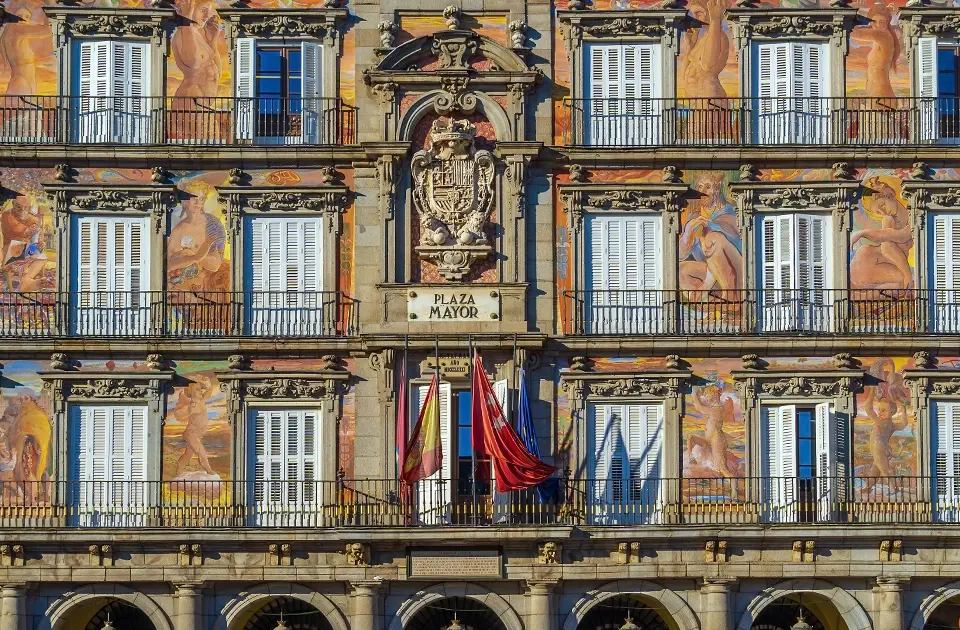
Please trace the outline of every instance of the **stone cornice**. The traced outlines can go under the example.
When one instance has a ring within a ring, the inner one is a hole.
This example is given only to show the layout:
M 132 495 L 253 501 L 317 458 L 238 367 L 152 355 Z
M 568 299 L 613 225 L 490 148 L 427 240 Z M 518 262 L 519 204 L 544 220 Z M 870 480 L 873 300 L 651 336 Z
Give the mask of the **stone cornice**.
M 159 232 L 165 232 L 168 212 L 174 206 L 178 197 L 176 187 L 172 184 L 153 183 L 149 184 L 125 184 L 51 182 L 41 184 L 44 190 L 53 202 L 57 228 L 62 229 L 66 224 L 65 218 L 69 213 L 92 214 L 140 213 L 153 215 L 155 229 Z
M 420 72 L 422 67 L 437 61 L 437 71 L 452 70 L 469 70 L 470 59 L 476 54 L 492 62 L 494 72 L 513 74 L 537 73 L 534 69 L 528 67 L 518 51 L 506 47 L 491 39 L 466 30 L 446 30 L 413 39 L 389 50 L 371 74 L 375 75 L 381 73 L 397 76 Z M 489 74 L 485 71 L 473 73 L 479 75 Z
M 179 24 L 179 16 L 173 8 L 109 8 L 93 7 L 88 5 L 76 6 L 53 5 L 42 7 L 52 26 L 56 48 L 64 45 L 69 37 L 117 37 L 150 40 L 159 45 L 165 47 L 173 30 Z
M 568 51 L 579 48 L 583 41 L 625 38 L 658 40 L 667 43 L 672 49 L 678 40 L 678 35 L 687 20 L 687 11 L 682 9 L 644 9 L 640 10 L 579 11 L 563 10 L 557 11 L 557 16 Z
M 691 378 L 691 372 L 683 370 L 664 370 L 662 371 L 607 372 L 569 371 L 560 373 L 560 389 L 575 400 L 591 399 L 630 398 L 657 399 L 677 399 L 684 395 L 686 382 Z
M 789 211 L 816 212 L 831 212 L 839 210 L 842 222 L 854 206 L 862 183 L 856 180 L 823 180 L 821 181 L 780 181 L 776 182 L 762 181 L 739 181 L 730 184 L 730 190 L 736 202 L 737 210 L 742 225 L 749 231 L 752 227 L 751 217 L 756 213 Z
M 329 409 L 336 406 L 336 400 L 346 392 L 351 375 L 348 371 L 337 369 L 323 369 L 315 371 L 277 371 L 259 372 L 233 369 L 215 371 L 221 390 L 226 393 L 228 414 L 228 418 L 235 418 L 243 409 L 244 402 L 296 402 L 313 401 L 326 403 Z
M 918 38 L 926 36 L 935 36 L 940 38 L 955 39 L 960 35 L 960 14 L 955 9 L 929 6 L 921 7 L 908 7 L 899 10 L 898 14 L 904 38 L 904 45 L 908 60 L 913 61 L 916 43 Z
M 920 408 L 927 407 L 929 397 L 960 399 L 960 369 L 905 369 L 903 373 L 904 382 L 910 387 L 915 407 Z
M 294 40 L 311 39 L 324 40 L 324 44 L 332 44 L 338 41 L 340 30 L 346 22 L 349 12 L 345 9 L 322 8 L 294 9 L 222 8 L 217 10 L 225 25 L 228 50 L 232 50 L 236 38 L 249 37 L 266 40 Z
M 736 370 L 730 372 L 737 390 L 744 399 L 832 398 L 852 396 L 863 388 L 864 371 L 860 370 L 844 369 L 846 370 L 812 370 L 799 373 L 795 371 Z
M 783 38 L 829 40 L 846 52 L 848 35 L 857 21 L 857 8 L 794 9 L 778 7 L 770 10 L 764 10 L 753 8 L 729 8 L 726 14 L 738 50 L 743 50 L 750 41 L 778 39 Z
M 610 211 L 615 212 L 661 212 L 666 214 L 667 221 L 671 226 L 676 220 L 676 216 L 682 208 L 683 200 L 690 191 L 689 185 L 680 181 L 658 183 L 624 184 L 611 182 L 595 183 L 587 183 L 575 182 L 556 185 L 565 210 L 571 217 L 575 226 L 579 226 L 585 213 Z
M 43 388 L 52 394 L 54 413 L 64 412 L 66 402 L 105 402 L 109 401 L 146 402 L 154 412 L 160 413 L 162 396 L 175 376 L 174 371 L 168 369 L 139 371 L 126 370 L 110 371 L 97 370 L 83 371 L 54 370 L 40 371 L 39 376 L 44 383 Z
M 236 185 L 216 187 L 221 203 L 225 204 L 230 230 L 239 231 L 242 216 L 246 214 L 267 214 L 271 213 L 294 214 L 323 214 L 328 220 L 328 230 L 339 233 L 342 227 L 342 214 L 349 203 L 349 188 L 337 183 L 317 186 L 250 186 Z
M 960 206 L 960 182 L 939 180 L 910 179 L 903 182 L 903 195 L 910 210 L 912 223 L 921 229 L 924 227 L 926 211 L 956 211 Z

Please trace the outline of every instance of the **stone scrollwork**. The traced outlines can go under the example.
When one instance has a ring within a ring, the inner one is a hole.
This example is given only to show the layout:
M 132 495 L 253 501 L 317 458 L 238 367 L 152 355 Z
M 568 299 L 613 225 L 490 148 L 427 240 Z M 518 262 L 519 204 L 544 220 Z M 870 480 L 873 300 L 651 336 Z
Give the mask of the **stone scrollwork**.
M 225 204 L 230 229 L 238 233 L 242 222 L 241 218 L 246 212 L 321 213 L 327 218 L 328 231 L 340 234 L 342 214 L 348 205 L 348 189 L 341 185 L 322 185 L 310 187 L 273 186 L 265 187 L 235 186 L 225 186 L 217 187 L 221 203 Z
M 751 6 L 738 6 L 727 11 L 728 21 L 732 29 L 737 50 L 743 51 L 751 40 L 758 38 L 767 39 L 790 38 L 817 38 L 829 40 L 845 54 L 848 44 L 848 36 L 857 20 L 857 9 L 840 6 L 827 9 L 807 8 L 770 11 L 761 11 Z
M 916 229 L 923 230 L 927 213 L 931 211 L 956 211 L 960 206 L 960 189 L 955 182 L 917 178 L 903 181 L 903 194 L 911 214 L 911 222 Z M 924 169 L 928 168 L 923 164 Z
M 674 397 L 679 394 L 678 383 L 655 379 L 645 378 L 621 378 L 587 383 L 587 394 L 594 396 L 610 396 L 617 397 L 640 396 L 665 397 Z
M 431 50 L 437 58 L 438 70 L 450 70 L 455 69 L 468 70 L 470 60 L 477 52 L 479 48 L 479 43 L 477 35 L 471 32 L 463 31 L 443 31 L 435 34 L 431 44 Z
M 223 8 L 217 11 L 225 25 L 228 50 L 233 50 L 233 43 L 239 37 L 255 37 L 259 39 L 276 39 L 305 38 L 322 39 L 326 45 L 333 45 L 338 41 L 340 29 L 346 21 L 348 13 L 345 9 L 331 8 L 291 9 Z
M 55 5 L 42 7 L 53 27 L 55 47 L 64 46 L 71 37 L 118 37 L 149 40 L 164 49 L 176 24 L 176 11 L 170 7 L 115 9 L 86 6 L 72 6 Z
M 752 177 L 731 183 L 730 189 L 736 203 L 736 207 L 741 226 L 747 230 L 752 230 L 753 224 L 752 218 L 756 213 L 775 212 L 787 210 L 820 211 L 837 214 L 838 223 L 842 228 L 860 193 L 860 181 L 842 179 L 791 183 L 787 182 L 764 182 Z M 751 174 L 755 171 L 748 164 L 740 168 Z
M 846 378 L 828 379 L 814 378 L 803 376 L 797 376 L 774 381 L 761 381 L 759 394 L 777 397 L 793 397 L 797 396 L 806 397 L 822 397 L 845 396 L 860 388 L 862 384 L 859 380 Z
M 90 379 L 84 382 L 71 382 L 68 395 L 80 398 L 95 399 L 106 399 L 145 398 L 151 395 L 151 389 L 149 385 L 133 383 L 124 379 Z
M 561 373 L 560 390 L 568 394 L 575 407 L 580 407 L 587 399 L 632 398 L 665 400 L 676 406 L 685 393 L 691 374 L 685 370 L 672 370 L 668 372 L 625 372 L 609 373 L 581 372 L 571 371 Z
M 681 182 L 666 182 L 659 184 L 605 184 L 573 182 L 559 185 L 560 195 L 564 205 L 564 209 L 571 218 L 574 227 L 579 228 L 582 224 L 583 215 L 588 212 L 602 212 L 606 211 L 625 212 L 663 212 L 667 227 L 674 227 L 685 198 L 689 193 L 689 186 Z
M 65 229 L 68 213 L 118 213 L 123 212 L 148 213 L 154 217 L 154 228 L 157 233 L 166 233 L 169 211 L 174 207 L 177 198 L 176 189 L 173 184 L 152 184 L 120 185 L 98 184 L 94 185 L 55 181 L 43 184 L 44 189 L 48 196 L 52 200 L 55 214 L 55 224 L 58 229 Z
M 678 8 L 652 8 L 641 10 L 591 11 L 570 10 L 558 12 L 558 17 L 569 57 L 580 47 L 584 39 L 594 40 L 613 39 L 627 37 L 658 40 L 669 50 L 678 51 L 679 32 L 686 17 L 686 10 Z
M 345 392 L 351 376 L 348 372 L 337 369 L 322 369 L 312 372 L 257 372 L 239 369 L 216 371 L 221 391 L 226 393 L 228 417 L 234 422 L 242 412 L 245 401 L 255 400 L 274 401 L 287 401 L 308 400 L 325 402 L 327 408 L 332 410 L 339 408 L 339 398 Z
M 918 366 L 918 368 L 903 370 L 904 381 L 911 390 L 914 404 L 919 410 L 927 407 L 931 396 L 952 399 L 960 399 L 960 370 L 954 369 L 946 369 L 926 368 Z
M 761 370 L 733 370 L 731 374 L 745 410 L 753 409 L 757 403 L 785 399 L 806 398 L 831 399 L 837 401 L 837 409 L 844 412 L 850 412 L 854 406 L 854 397 L 864 387 L 864 371 L 857 369 L 812 370 L 804 373 L 771 371 Z
M 436 263 L 441 274 L 449 280 L 460 280 L 468 273 L 474 262 L 488 257 L 492 250 L 486 231 L 490 215 L 493 210 L 495 165 L 493 155 L 487 151 L 474 149 L 476 128 L 467 120 L 437 119 L 430 129 L 430 148 L 416 153 L 411 162 L 414 201 L 419 215 L 420 227 L 420 242 L 415 251 L 423 258 Z
M 342 393 L 337 381 L 310 381 L 306 379 L 288 378 L 278 378 L 276 379 L 268 379 L 258 382 L 245 382 L 245 394 L 259 399 L 328 399 L 337 394 Z

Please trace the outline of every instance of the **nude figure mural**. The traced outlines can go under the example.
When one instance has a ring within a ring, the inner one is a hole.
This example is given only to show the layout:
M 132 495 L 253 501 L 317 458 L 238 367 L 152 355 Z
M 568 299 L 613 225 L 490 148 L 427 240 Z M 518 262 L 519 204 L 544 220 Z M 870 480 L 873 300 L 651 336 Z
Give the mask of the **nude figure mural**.
M 857 476 L 865 481 L 861 489 L 866 499 L 875 498 L 875 489 L 879 486 L 895 491 L 901 490 L 897 477 L 912 474 L 908 460 L 912 459 L 913 438 L 907 429 L 911 427 L 912 413 L 910 406 L 910 393 L 891 358 L 878 358 L 868 367 L 867 373 L 876 384 L 865 388 L 858 401 L 858 423 L 869 428 L 866 449 L 869 460 L 858 467 Z
M 724 107 L 728 106 L 727 95 L 719 77 L 727 62 L 730 50 L 730 40 L 724 29 L 724 14 L 730 3 L 726 0 L 692 0 L 689 5 L 689 13 L 703 26 L 686 30 L 684 34 L 687 52 L 682 58 L 681 77 L 682 94 L 688 98 L 698 98 L 721 99 L 712 103 L 713 107 Z
M 703 302 L 715 299 L 737 302 L 737 290 L 742 289 L 743 265 L 742 246 L 737 216 L 734 206 L 725 198 L 724 174 L 715 172 L 697 175 L 692 186 L 700 195 L 689 202 L 679 242 L 679 287 L 688 293 L 687 298 L 692 302 Z
M 186 24 L 177 28 L 171 39 L 171 47 L 175 63 L 183 76 L 173 95 L 173 115 L 170 130 L 175 138 L 209 139 L 220 138 L 221 124 L 219 111 L 224 108 L 213 99 L 218 95 L 219 83 L 223 70 L 223 61 L 219 50 L 224 37 L 219 18 L 212 0 L 188 0 L 179 4 L 180 13 L 186 19 Z
M 39 209 L 24 197 L 17 197 L 9 202 L 6 208 L 0 214 L 0 232 L 2 251 L 0 270 L 3 290 L 11 292 L 32 292 L 53 289 L 55 284 L 53 273 L 54 263 L 45 252 L 47 242 L 43 217 Z
M 188 385 L 180 390 L 172 412 L 173 420 L 184 425 L 181 437 L 184 443 L 183 450 L 177 459 L 174 474 L 172 488 L 194 495 L 214 497 L 221 493 L 220 475 L 213 469 L 204 442 L 205 435 L 210 427 L 211 420 L 207 404 L 215 390 L 215 384 L 211 378 L 202 374 L 192 374 Z M 195 459 L 200 470 L 187 470 Z
M 7 96 L 36 95 L 40 93 L 37 77 L 37 71 L 40 67 L 40 61 L 52 57 L 54 50 L 52 31 L 43 9 L 44 2 L 7 2 L 6 7 L 7 13 L 16 16 L 16 20 L 8 20 L 0 31 L 0 66 L 10 75 L 7 84 L 1 93 Z
M 853 252 L 850 264 L 850 282 L 853 289 L 905 290 L 914 287 L 913 273 L 909 258 L 914 241 L 909 211 L 892 184 L 899 186 L 899 181 L 894 178 L 874 176 L 867 179 L 860 212 L 855 213 L 854 230 L 850 238 L 850 245 Z

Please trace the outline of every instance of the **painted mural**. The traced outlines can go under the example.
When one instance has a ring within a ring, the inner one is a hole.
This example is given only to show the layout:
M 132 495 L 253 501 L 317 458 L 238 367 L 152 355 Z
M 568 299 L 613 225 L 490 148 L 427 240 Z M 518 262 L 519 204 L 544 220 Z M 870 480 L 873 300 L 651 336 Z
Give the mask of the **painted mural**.
M 3 389 L 0 398 L 0 485 L 3 503 L 34 505 L 51 501 L 53 467 L 52 405 L 49 394 L 45 393 L 37 371 L 47 368 L 44 364 L 28 361 L 9 361 L 3 367 Z
M 27 293 L 41 291 L 51 291 L 56 289 L 56 253 L 52 213 L 46 196 L 31 185 L 23 187 L 18 195 L 6 201 L 0 214 L 0 247 L 2 251 L 2 262 L 0 266 L 0 291 Z
M 678 253 L 679 265 L 678 287 L 687 293 L 688 300 L 692 302 L 704 302 L 713 297 L 726 301 L 735 301 L 736 295 L 726 295 L 726 292 L 744 288 L 743 248 L 737 214 L 726 186 L 731 174 L 720 172 L 690 173 L 694 196 L 686 206 L 681 217 L 683 228 L 680 236 Z

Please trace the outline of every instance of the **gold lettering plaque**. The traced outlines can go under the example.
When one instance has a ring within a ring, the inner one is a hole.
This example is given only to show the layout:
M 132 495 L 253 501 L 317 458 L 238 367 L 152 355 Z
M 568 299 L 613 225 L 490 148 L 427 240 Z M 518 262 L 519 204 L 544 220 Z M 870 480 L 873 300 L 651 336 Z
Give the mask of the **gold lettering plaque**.
M 476 287 L 462 286 L 455 288 L 418 287 L 408 292 L 408 321 L 425 322 L 461 322 L 465 321 L 484 322 L 497 322 L 500 318 L 500 290 L 484 287 Z
M 489 577 L 502 578 L 502 559 L 500 550 L 495 548 L 481 549 L 410 549 L 408 559 L 408 577 Z

